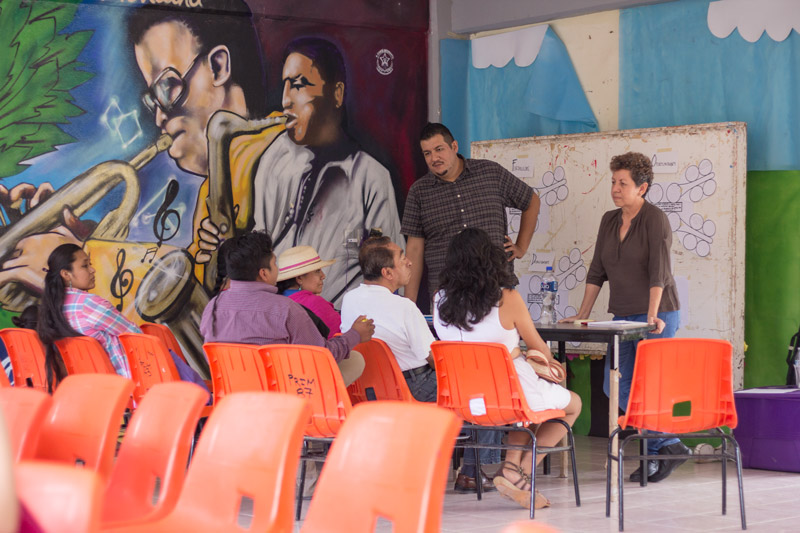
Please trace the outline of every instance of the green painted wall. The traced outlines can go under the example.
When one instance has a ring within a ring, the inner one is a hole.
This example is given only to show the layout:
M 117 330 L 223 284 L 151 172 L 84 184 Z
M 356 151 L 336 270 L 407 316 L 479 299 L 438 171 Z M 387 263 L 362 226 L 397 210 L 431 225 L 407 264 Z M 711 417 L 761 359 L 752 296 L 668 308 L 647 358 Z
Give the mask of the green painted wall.
M 800 325 L 800 171 L 753 171 L 748 173 L 747 183 L 746 237 L 745 341 L 749 347 L 745 355 L 744 388 L 785 383 L 787 366 L 785 362 L 789 341 Z

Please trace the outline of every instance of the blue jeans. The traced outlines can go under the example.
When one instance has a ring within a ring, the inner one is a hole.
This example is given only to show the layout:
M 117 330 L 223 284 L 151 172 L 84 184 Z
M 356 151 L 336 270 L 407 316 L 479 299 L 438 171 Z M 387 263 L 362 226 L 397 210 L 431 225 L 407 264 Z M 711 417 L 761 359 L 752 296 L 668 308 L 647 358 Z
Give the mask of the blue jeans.
M 470 477 L 475 478 L 475 468 L 474 449 L 464 449 L 463 464 L 460 473 Z M 483 444 L 500 444 L 504 433 L 503 431 L 483 431 L 477 431 L 477 442 Z M 492 464 L 500 463 L 500 450 L 496 449 L 478 449 L 481 465 Z
M 637 348 L 639 340 L 634 341 L 619 342 L 619 370 L 620 374 L 619 391 L 619 405 L 624 412 L 627 408 Z M 659 334 L 649 333 L 647 339 L 668 338 L 673 338 L 680 324 L 680 311 L 659 312 L 657 317 L 665 322 L 664 330 Z M 677 438 L 667 439 L 647 439 L 648 455 L 655 455 L 661 447 L 679 442 Z M 606 358 L 603 389 L 605 394 L 609 396 L 610 367 L 613 356 L 613 346 L 609 345 Z M 636 314 L 624 316 L 614 316 L 613 320 L 622 320 L 647 322 L 647 314 Z

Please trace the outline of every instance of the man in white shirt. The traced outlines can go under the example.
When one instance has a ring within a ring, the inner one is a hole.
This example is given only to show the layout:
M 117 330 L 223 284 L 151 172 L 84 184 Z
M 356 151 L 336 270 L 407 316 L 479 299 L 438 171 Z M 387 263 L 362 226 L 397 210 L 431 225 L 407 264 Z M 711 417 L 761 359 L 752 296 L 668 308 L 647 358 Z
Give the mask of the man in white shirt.
M 390 347 L 415 399 L 425 402 L 436 402 L 436 378 L 430 348 L 431 343 L 435 340 L 422 313 L 411 300 L 393 293 L 407 284 L 411 275 L 411 263 L 402 249 L 387 236 L 369 238 L 362 246 L 359 253 L 359 261 L 364 281 L 358 287 L 344 294 L 341 312 L 343 323 L 365 314 L 374 321 L 375 329 L 374 337 L 384 341 Z

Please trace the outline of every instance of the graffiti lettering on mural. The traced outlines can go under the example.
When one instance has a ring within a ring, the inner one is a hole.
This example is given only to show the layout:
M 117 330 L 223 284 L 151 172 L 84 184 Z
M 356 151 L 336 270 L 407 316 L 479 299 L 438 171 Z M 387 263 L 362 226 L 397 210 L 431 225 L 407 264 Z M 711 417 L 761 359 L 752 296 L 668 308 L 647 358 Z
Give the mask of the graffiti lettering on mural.
M 101 0 L 102 2 L 111 4 L 115 3 L 124 4 L 138 4 L 167 5 L 178 8 L 203 8 L 202 0 Z
M 695 253 L 700 257 L 707 257 L 710 253 L 716 231 L 716 225 L 714 221 L 700 213 L 695 212 L 696 205 L 715 193 L 717 186 L 713 169 L 714 165 L 709 159 L 702 159 L 699 163 L 690 165 L 685 169 L 680 182 L 672 182 L 666 185 L 654 183 L 647 195 L 647 200 L 656 205 L 666 213 L 673 232 L 686 249 Z

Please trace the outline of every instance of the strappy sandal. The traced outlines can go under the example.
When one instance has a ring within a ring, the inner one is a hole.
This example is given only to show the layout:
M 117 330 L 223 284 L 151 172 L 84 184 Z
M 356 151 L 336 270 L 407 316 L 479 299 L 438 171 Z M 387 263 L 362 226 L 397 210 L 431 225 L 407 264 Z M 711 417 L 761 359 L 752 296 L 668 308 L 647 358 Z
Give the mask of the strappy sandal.
M 522 470 L 521 466 L 507 461 L 503 461 L 501 469 L 501 473 L 493 478 L 493 483 L 501 495 L 506 498 L 515 502 L 519 505 L 526 509 L 530 509 L 530 498 L 531 476 L 527 474 Z M 550 502 L 536 489 L 534 503 L 535 509 L 539 509 L 550 506 Z M 507 469 L 514 472 L 520 476 L 516 482 L 513 482 L 503 475 L 502 472 Z

